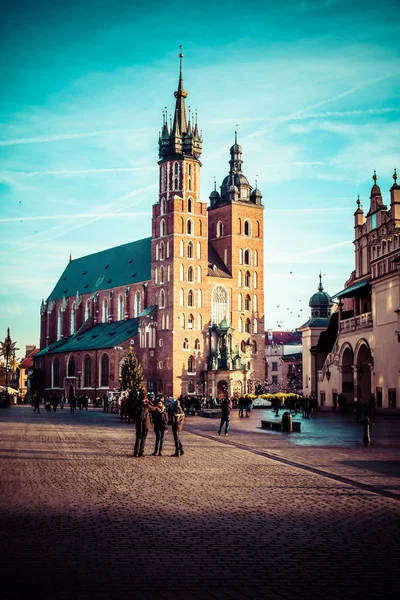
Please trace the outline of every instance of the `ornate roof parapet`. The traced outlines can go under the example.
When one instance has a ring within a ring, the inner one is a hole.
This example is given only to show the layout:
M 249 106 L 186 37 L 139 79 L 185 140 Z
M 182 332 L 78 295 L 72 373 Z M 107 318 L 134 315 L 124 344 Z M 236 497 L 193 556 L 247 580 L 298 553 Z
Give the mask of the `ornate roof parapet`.
M 80 293 L 79 295 L 79 291 L 77 291 L 75 300 L 75 304 L 76 308 L 78 308 L 82 302 L 83 298 L 83 297 Z
M 41 302 L 40 311 L 42 317 L 44 315 L 46 311 L 47 305 L 44 300 L 43 298 L 42 300 L 42 304 Z
M 47 313 L 50 315 L 56 303 L 52 300 L 49 300 L 47 304 Z
M 67 298 L 64 296 L 60 305 L 60 310 L 64 313 L 68 305 L 68 298 Z
M 130 286 L 127 286 L 125 289 L 125 296 L 128 297 L 130 292 Z

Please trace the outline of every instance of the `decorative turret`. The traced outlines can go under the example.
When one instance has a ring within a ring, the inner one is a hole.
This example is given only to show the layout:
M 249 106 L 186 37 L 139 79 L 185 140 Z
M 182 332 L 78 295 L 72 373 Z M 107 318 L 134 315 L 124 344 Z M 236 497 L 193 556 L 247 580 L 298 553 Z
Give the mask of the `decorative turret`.
M 159 139 L 159 158 L 162 160 L 178 157 L 176 158 L 190 157 L 196 159 L 200 157 L 202 150 L 202 137 L 199 133 L 197 121 L 197 112 L 193 124 L 190 120 L 190 114 L 188 122 L 186 115 L 185 99 L 188 95 L 188 92 L 184 90 L 182 71 L 182 63 L 183 53 L 180 54 L 180 71 L 178 84 L 178 88 L 174 95 L 176 99 L 175 109 L 170 129 L 168 129 L 168 117 L 167 112 L 163 113 L 163 124 Z
M 393 176 L 394 183 L 390 189 L 391 201 L 391 216 L 396 222 L 396 226 L 400 226 L 400 187 L 397 183 L 398 176 L 395 167 L 394 171 Z
M 322 283 L 322 272 L 318 275 L 320 280 L 318 288 L 318 292 L 316 293 L 310 298 L 309 305 L 311 309 L 311 317 L 329 317 L 331 314 L 332 301 L 330 296 L 324 290 Z
M 360 197 L 358 194 L 357 203 L 357 209 L 354 214 L 355 219 L 355 223 L 354 228 L 361 227 L 365 222 L 365 217 L 363 211 L 361 207 L 361 202 Z M 356 236 L 357 238 L 357 234 L 356 232 Z

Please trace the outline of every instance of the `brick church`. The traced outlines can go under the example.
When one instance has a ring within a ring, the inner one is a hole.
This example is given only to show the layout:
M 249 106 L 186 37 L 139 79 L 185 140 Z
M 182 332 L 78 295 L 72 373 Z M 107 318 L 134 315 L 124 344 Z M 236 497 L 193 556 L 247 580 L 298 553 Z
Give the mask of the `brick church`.
M 200 183 L 202 139 L 196 119 L 186 113 L 185 100 L 188 94 L 184 89 L 182 74 L 182 55 L 180 55 L 180 72 L 173 120 L 169 122 L 165 113 L 159 139 L 159 199 L 152 207 L 152 236 L 70 261 L 46 301 L 42 301 L 41 316 L 40 350 L 35 356 L 35 384 L 42 394 L 82 393 L 92 398 L 119 387 L 120 364 L 131 346 L 142 365 L 148 390 L 163 395 L 232 396 L 250 391 L 265 378 L 264 342 L 263 209 L 260 190 L 252 188 L 242 171 L 242 148 L 236 139 L 230 150 L 229 172 L 223 180 L 219 192 L 215 189 L 211 192 L 208 204 L 200 199 Z

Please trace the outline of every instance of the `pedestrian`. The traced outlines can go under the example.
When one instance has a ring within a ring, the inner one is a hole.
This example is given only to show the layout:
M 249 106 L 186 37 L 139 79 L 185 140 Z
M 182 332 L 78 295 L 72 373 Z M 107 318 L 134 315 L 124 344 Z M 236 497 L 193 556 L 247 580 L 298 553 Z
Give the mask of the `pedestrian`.
M 150 426 L 150 414 L 148 406 L 148 401 L 144 391 L 142 391 L 139 398 L 135 412 L 135 423 L 136 437 L 133 456 L 138 457 L 143 457 L 147 437 Z
M 77 399 L 74 393 L 71 393 L 70 398 L 70 412 L 73 413 L 75 412 L 76 405 Z
M 157 455 L 162 456 L 162 451 L 164 440 L 165 433 L 168 431 L 168 415 L 164 405 L 164 401 L 160 400 L 152 413 L 153 425 L 156 438 L 155 443 L 155 448 L 152 454 L 153 456 Z
M 64 407 L 65 400 L 64 395 L 65 394 L 62 394 L 60 402 L 60 408 L 63 409 Z
M 53 394 L 52 398 L 53 412 L 56 412 L 58 404 L 58 398 L 57 394 Z
M 45 408 L 46 412 L 51 412 L 51 405 L 50 398 L 47 396 L 45 400 Z
M 247 394 L 245 398 L 245 416 L 248 417 L 249 417 L 252 409 L 252 400 L 250 396 L 250 395 Z
M 172 426 L 172 430 L 174 438 L 175 448 L 175 453 L 170 456 L 178 457 L 184 454 L 183 448 L 182 444 L 180 440 L 180 434 L 183 429 L 185 415 L 179 401 L 177 399 L 173 408 L 171 416 Z
M 34 412 L 38 411 L 36 412 L 40 413 L 40 406 L 41 400 L 40 396 L 36 391 L 33 396 Z
M 245 400 L 245 399 L 242 394 L 239 398 L 239 417 L 243 417 L 244 416 Z
M 228 433 L 230 425 L 232 402 L 229 398 L 225 397 L 222 401 L 221 406 L 221 420 L 218 432 L 218 435 L 221 435 L 222 429 L 225 424 L 225 436 L 228 436 Z

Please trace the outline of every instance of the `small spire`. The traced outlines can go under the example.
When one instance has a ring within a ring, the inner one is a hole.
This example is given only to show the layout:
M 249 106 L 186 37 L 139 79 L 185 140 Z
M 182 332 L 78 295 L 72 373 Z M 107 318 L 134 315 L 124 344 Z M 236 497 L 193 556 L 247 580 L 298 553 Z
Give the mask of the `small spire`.
M 374 182 L 374 184 L 375 186 L 378 178 L 376 174 L 376 170 L 374 170 L 374 174 L 372 178 Z
M 324 288 L 323 289 L 322 282 L 322 275 L 321 270 L 319 275 L 320 283 L 319 281 L 318 291 L 321 292 L 322 292 Z
M 394 180 L 395 185 L 397 185 L 397 180 L 398 176 L 396 170 L 396 168 L 394 168 L 393 178 Z
M 69 262 L 73 261 L 72 260 L 72 251 L 70 250 L 69 258 Z
M 239 143 L 238 142 L 238 132 L 237 130 L 238 126 L 236 123 L 235 138 L 235 144 Z
M 255 185 L 255 189 L 257 189 L 258 179 L 257 181 L 258 175 L 259 174 L 256 174 Z
M 359 210 L 360 208 L 361 203 L 359 194 L 358 193 L 357 204 Z
M 214 191 L 216 191 L 216 178 L 214 175 Z

